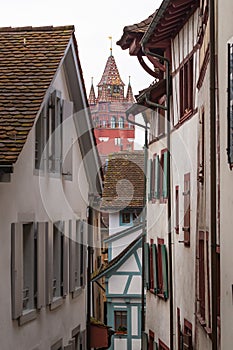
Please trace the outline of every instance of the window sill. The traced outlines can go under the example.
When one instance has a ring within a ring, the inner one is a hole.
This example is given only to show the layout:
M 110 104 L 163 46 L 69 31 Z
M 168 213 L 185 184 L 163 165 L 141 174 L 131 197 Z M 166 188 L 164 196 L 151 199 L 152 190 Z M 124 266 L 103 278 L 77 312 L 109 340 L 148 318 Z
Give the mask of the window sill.
M 83 288 L 81 287 L 76 288 L 73 292 L 72 290 L 72 299 L 74 299 L 78 297 L 80 295 L 81 295 Z
M 35 309 L 30 309 L 32 310 L 24 311 L 25 312 L 21 315 L 23 316 L 20 316 L 19 321 L 19 326 L 21 326 L 37 318 L 37 310 Z
M 204 327 L 206 326 L 206 322 L 204 318 L 199 314 L 197 314 L 197 318 L 201 326 Z
M 64 298 L 62 297 L 56 297 L 58 298 L 54 298 L 52 302 L 49 307 L 50 307 L 51 312 L 52 311 L 56 309 L 62 305 L 63 305 L 64 301 Z

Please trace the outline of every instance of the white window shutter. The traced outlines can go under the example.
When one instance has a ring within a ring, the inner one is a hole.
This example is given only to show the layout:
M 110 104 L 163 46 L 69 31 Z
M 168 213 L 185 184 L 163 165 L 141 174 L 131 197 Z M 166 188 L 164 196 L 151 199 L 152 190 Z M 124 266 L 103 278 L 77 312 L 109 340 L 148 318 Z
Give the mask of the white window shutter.
M 12 261 L 12 318 L 15 319 L 19 318 L 21 316 L 23 308 L 22 298 L 23 280 L 23 241 L 22 237 L 23 233 L 22 228 L 22 224 L 18 223 L 14 223 L 11 227 L 12 249 L 12 257 L 11 255 Z
M 72 221 L 70 219 L 69 224 L 69 292 L 73 292 L 75 288 L 75 277 L 74 273 L 75 269 L 75 243 L 73 237 L 72 225 Z
M 49 222 L 48 225 L 48 229 L 46 232 L 46 304 L 48 305 L 52 303 L 53 295 L 53 226 L 51 222 Z
M 63 283 L 63 296 L 66 296 L 68 293 L 68 249 L 69 245 L 68 230 L 64 229 L 66 230 L 63 230 L 63 264 L 62 268 L 63 276 L 62 275 Z M 63 222 L 63 226 L 64 228 L 64 224 Z M 65 227 L 66 229 L 66 224 Z
M 48 223 L 46 222 L 39 222 L 37 225 L 37 308 L 39 309 L 43 306 L 45 306 L 45 279 L 46 271 L 45 254 L 46 244 L 45 246 L 46 239 L 46 235 L 48 228 Z
M 83 330 L 81 333 L 82 348 L 84 350 L 86 350 L 86 330 Z

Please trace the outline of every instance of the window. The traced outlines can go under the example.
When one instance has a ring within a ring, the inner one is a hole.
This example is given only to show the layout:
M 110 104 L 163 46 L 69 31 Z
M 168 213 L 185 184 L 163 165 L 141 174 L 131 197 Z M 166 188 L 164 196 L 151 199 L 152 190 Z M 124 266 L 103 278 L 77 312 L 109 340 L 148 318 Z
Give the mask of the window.
M 149 331 L 149 350 L 154 350 L 154 331 L 153 333 L 150 329 Z
M 191 350 L 193 349 L 192 344 L 192 324 L 188 321 L 185 318 L 184 321 L 184 326 L 183 343 L 183 349 L 186 350 Z
M 46 154 L 44 151 L 46 143 L 46 122 L 45 124 L 47 112 L 46 105 L 42 110 L 36 123 L 35 132 L 35 168 L 38 169 L 44 169 L 45 166 Z
M 71 220 L 69 226 L 69 248 L 70 252 L 69 257 L 69 273 L 70 277 L 69 280 L 70 284 L 69 287 L 69 291 L 73 293 L 73 297 L 77 296 L 81 286 L 82 288 L 85 284 L 86 254 L 85 235 L 84 231 L 85 227 L 85 223 L 80 220 L 76 220 L 75 231 L 74 237 L 72 234 L 72 228 L 71 230 L 72 225 Z
M 63 342 L 61 338 L 60 340 L 59 340 L 54 344 L 52 345 L 50 349 L 53 350 L 62 350 L 63 348 Z
M 31 310 L 35 308 L 35 303 L 36 287 L 35 283 L 36 279 L 36 264 L 35 249 L 36 245 L 35 234 L 35 229 L 34 224 L 30 223 L 28 224 L 23 224 L 23 311 Z
M 120 311 L 116 310 L 118 311 L 114 311 L 114 315 L 115 329 L 116 333 L 120 333 L 127 334 L 127 311 Z
M 11 292 L 12 296 L 12 319 L 19 319 L 19 324 L 21 325 L 37 317 L 36 310 L 45 305 L 44 291 L 45 281 L 44 276 L 45 272 L 43 267 L 45 259 L 45 243 L 46 223 L 40 223 L 36 224 L 32 222 L 25 222 L 21 223 L 15 223 L 11 225 L 11 264 L 12 270 L 11 274 L 12 286 Z
M 50 223 L 46 236 L 46 263 L 47 285 L 47 295 L 46 293 L 47 303 L 51 309 L 53 309 L 62 304 L 62 298 L 60 297 L 65 297 L 68 291 L 68 238 L 65 234 L 65 226 L 63 221 L 59 221 L 54 224 Z
M 200 307 L 199 310 L 201 318 L 204 322 L 205 318 L 205 283 L 206 285 L 205 278 L 205 255 L 204 253 L 205 249 L 204 232 L 200 231 L 199 234 L 199 303 Z
M 120 214 L 120 224 L 122 225 L 126 225 L 131 223 L 131 213 L 127 211 L 121 211 Z
M 184 190 L 183 194 L 184 198 L 184 223 L 183 227 L 184 235 L 184 245 L 186 246 L 190 246 L 190 173 L 188 173 L 184 175 Z
M 161 136 L 165 134 L 165 110 L 160 108 L 159 110 L 158 108 L 158 136 Z
M 176 186 L 175 189 L 175 230 L 178 235 L 179 232 L 179 186 Z
M 179 350 L 183 349 L 181 348 L 182 340 L 181 324 L 180 314 L 180 310 L 181 309 L 177 308 L 177 338 L 178 350 Z
M 203 184 L 204 180 L 204 173 L 205 155 L 205 126 L 204 109 L 201 110 L 201 111 L 199 123 L 199 132 L 198 151 L 198 161 L 199 165 L 198 170 L 198 181 Z
M 160 180 L 161 178 L 160 185 L 160 193 L 162 196 L 162 200 L 166 198 L 167 198 L 168 194 L 168 189 L 167 187 L 168 183 L 167 172 L 168 158 L 168 154 L 167 150 L 165 150 L 161 152 L 160 169 L 161 174 L 160 175 Z
M 35 169 L 44 169 L 46 160 L 48 161 L 47 165 L 50 172 L 54 172 L 59 173 L 61 169 L 62 143 L 62 130 L 61 126 L 62 120 L 62 106 L 63 102 L 61 99 L 61 93 L 55 90 L 50 96 L 43 109 L 36 123 L 35 132 Z
M 231 169 L 232 169 L 233 163 L 233 44 L 228 44 L 228 95 L 228 114 L 227 112 L 228 121 L 227 142 L 228 144 L 227 149 L 228 161 L 230 168 Z
M 180 70 L 180 77 L 179 75 L 180 81 L 180 116 L 181 118 L 189 112 L 193 110 L 193 56 L 187 60 L 187 61 Z
M 121 138 L 117 137 L 116 139 L 115 137 L 115 146 L 121 146 Z
M 124 117 L 120 117 L 119 120 L 119 128 L 124 128 Z
M 61 169 L 62 158 L 62 129 L 61 125 L 62 121 L 62 105 L 61 94 L 59 91 L 55 90 L 50 96 L 48 109 L 47 122 L 47 136 L 48 158 L 48 171 L 56 173 L 60 173 Z
M 111 128 L 116 128 L 116 118 L 117 117 L 113 116 L 111 118 Z
M 163 239 L 158 239 L 158 245 L 151 242 L 151 244 L 145 242 L 144 249 L 144 253 L 145 279 L 145 283 L 146 289 L 155 294 L 162 297 L 166 300 L 168 297 L 168 273 L 167 254 L 167 250 Z

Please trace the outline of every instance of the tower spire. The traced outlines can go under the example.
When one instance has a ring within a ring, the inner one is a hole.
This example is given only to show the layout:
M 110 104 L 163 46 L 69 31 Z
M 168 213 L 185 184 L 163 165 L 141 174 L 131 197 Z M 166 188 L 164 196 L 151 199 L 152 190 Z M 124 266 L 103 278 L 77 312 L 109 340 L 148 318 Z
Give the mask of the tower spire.
M 91 77 L 91 87 L 88 101 L 90 105 L 91 104 L 95 104 L 96 100 L 96 99 L 93 83 L 93 77 Z
M 112 36 L 107 37 L 109 38 L 110 42 L 110 56 L 112 56 Z
M 131 85 L 130 81 L 131 77 L 132 76 L 129 76 L 129 80 L 127 92 L 126 96 L 126 100 L 129 102 L 133 102 L 132 103 L 134 102 L 134 98 Z

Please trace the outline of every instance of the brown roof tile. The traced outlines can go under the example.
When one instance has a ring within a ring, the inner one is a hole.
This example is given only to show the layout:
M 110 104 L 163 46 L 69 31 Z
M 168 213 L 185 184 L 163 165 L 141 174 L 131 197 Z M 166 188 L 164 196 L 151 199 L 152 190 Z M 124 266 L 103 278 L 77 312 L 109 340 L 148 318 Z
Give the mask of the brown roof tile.
M 133 152 L 121 152 L 112 154 L 110 157 L 104 183 L 104 188 L 101 208 L 104 210 L 110 208 L 120 210 L 126 208 L 142 208 L 144 203 L 144 151 L 135 151 Z
M 142 21 L 138 23 L 131 25 L 125 26 L 123 30 L 123 34 L 121 38 L 117 41 L 117 45 L 122 46 L 120 47 L 124 50 L 129 48 L 131 44 L 135 37 L 137 37 L 142 38 L 142 37 L 148 28 L 155 14 L 153 14 L 149 16 L 149 17 Z
M 15 163 L 26 141 L 29 132 L 32 126 L 45 94 L 60 63 L 70 39 L 74 31 L 74 26 L 50 27 L 40 27 L 0 28 L 0 69 L 1 73 L 0 78 L 0 137 L 1 163 Z

